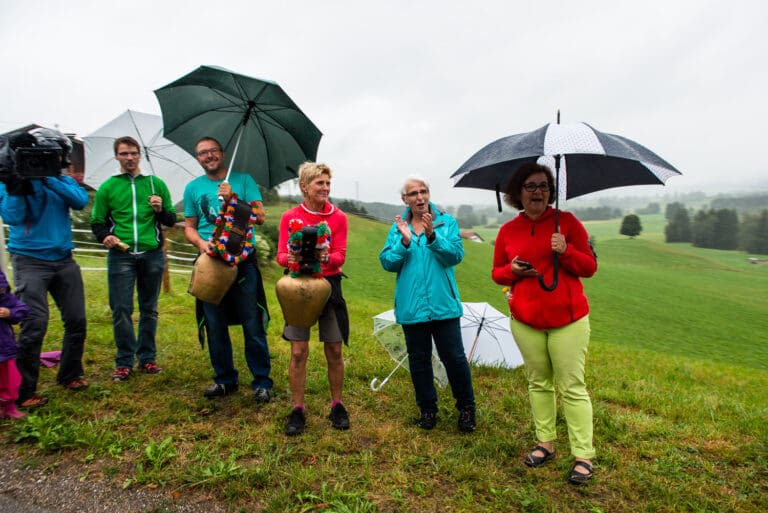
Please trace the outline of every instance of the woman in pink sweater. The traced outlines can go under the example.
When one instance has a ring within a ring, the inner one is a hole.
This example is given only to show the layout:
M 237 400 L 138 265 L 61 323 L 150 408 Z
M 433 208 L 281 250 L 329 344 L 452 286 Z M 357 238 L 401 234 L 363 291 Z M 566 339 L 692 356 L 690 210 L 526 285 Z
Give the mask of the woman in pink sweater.
M 316 256 L 320 263 L 323 277 L 331 283 L 332 289 L 331 295 L 318 321 L 319 337 L 324 344 L 331 395 L 331 407 L 329 418 L 334 428 L 344 430 L 350 427 L 348 414 L 342 402 L 342 394 L 344 375 L 344 364 L 342 354 L 342 341 L 348 344 L 349 330 L 348 314 L 341 289 L 342 267 L 346 257 L 347 231 L 347 216 L 329 201 L 332 170 L 324 164 L 306 162 L 299 167 L 299 185 L 305 200 L 300 205 L 285 212 L 281 217 L 277 258 L 278 264 L 284 267 L 297 263 L 300 257 L 288 248 L 291 220 L 300 220 L 304 226 L 315 226 L 323 222 L 327 223 L 330 233 L 329 247 L 317 252 Z M 306 381 L 306 363 L 308 358 L 310 329 L 286 325 L 283 332 L 283 338 L 291 342 L 291 358 L 289 368 L 289 380 L 292 394 L 293 406 L 285 428 L 286 435 L 293 436 L 303 433 L 306 421 L 304 399 Z

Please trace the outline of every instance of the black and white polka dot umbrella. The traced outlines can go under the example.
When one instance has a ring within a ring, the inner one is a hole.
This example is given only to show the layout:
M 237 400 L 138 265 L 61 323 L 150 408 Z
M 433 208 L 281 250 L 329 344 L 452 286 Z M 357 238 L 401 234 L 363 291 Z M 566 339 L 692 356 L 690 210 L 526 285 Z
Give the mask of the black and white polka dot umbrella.
M 506 185 L 520 166 L 529 162 L 539 162 L 555 170 L 554 160 L 556 155 L 562 155 L 558 180 L 559 197 L 568 199 L 604 189 L 623 186 L 651 184 L 664 184 L 668 177 L 682 174 L 666 161 L 645 147 L 625 137 L 601 132 L 583 122 L 567 124 L 550 124 L 531 132 L 504 137 L 485 146 L 464 163 L 452 176 L 455 187 L 467 187 L 503 191 Z

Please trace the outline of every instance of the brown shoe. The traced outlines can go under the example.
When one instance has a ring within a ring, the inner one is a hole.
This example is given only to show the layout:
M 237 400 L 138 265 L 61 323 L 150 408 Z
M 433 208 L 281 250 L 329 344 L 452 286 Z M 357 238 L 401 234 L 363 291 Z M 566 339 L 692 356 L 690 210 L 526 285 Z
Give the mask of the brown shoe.
M 32 409 L 44 406 L 48 403 L 48 398 L 37 394 L 35 394 L 27 399 L 17 404 L 18 407 L 23 408 Z
M 88 388 L 89 384 L 88 382 L 81 378 L 78 378 L 63 384 L 63 386 L 67 389 L 75 391 L 80 391 Z

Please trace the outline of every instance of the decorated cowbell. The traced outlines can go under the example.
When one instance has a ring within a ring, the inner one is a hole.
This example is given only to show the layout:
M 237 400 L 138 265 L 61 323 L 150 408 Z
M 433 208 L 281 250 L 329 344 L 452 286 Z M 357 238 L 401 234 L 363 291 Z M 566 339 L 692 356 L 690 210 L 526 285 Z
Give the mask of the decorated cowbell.
M 331 285 L 322 275 L 320 265 L 316 258 L 316 250 L 328 248 L 329 231 L 326 223 L 322 223 L 317 226 L 304 226 L 300 220 L 293 219 L 289 224 L 290 238 L 287 248 L 301 261 L 289 266 L 290 273 L 285 275 L 276 282 L 276 294 L 281 307 L 286 324 L 297 327 L 308 328 L 316 323 L 325 306 L 331 294 Z

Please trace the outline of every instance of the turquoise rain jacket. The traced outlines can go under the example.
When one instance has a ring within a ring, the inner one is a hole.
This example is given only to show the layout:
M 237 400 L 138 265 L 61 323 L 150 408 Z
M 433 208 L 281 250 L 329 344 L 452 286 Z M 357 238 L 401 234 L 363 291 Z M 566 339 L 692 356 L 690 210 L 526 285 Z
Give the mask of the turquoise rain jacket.
M 433 222 L 435 238 L 430 244 L 424 233 L 418 236 L 413 233 L 410 245 L 406 248 L 402 243 L 402 236 L 394 222 L 389 232 L 384 246 L 379 256 L 382 267 L 387 271 L 397 273 L 395 289 L 394 313 L 398 324 L 411 324 L 456 318 L 464 314 L 454 273 L 454 266 L 460 263 L 464 256 L 464 249 L 456 220 L 448 214 L 437 210 L 436 206 L 430 201 L 429 206 L 434 218 Z M 409 226 L 412 232 L 410 208 L 406 208 L 401 218 L 409 220 Z

